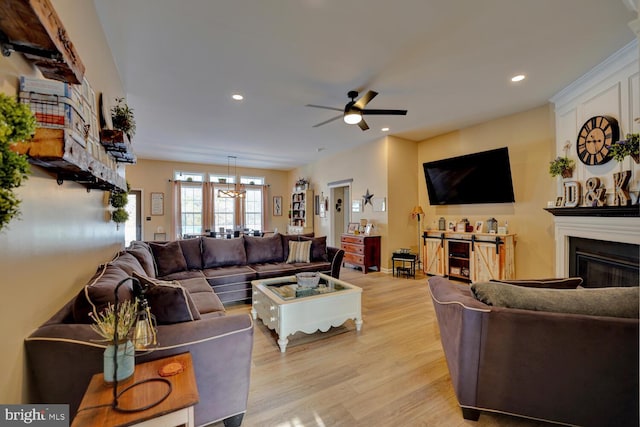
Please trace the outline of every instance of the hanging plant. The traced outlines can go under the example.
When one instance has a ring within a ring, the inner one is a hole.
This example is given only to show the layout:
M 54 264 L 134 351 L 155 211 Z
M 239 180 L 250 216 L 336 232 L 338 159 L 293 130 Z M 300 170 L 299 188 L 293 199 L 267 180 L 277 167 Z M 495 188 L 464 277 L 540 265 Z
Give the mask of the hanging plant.
M 110 203 L 112 207 L 117 208 L 123 208 L 127 205 L 128 201 L 128 193 L 127 193 L 123 191 L 115 191 L 117 192 L 112 192 L 110 198 Z
M 13 98 L 0 92 L 0 230 L 6 226 L 11 220 L 20 213 L 19 208 L 20 201 L 14 193 L 14 189 L 20 187 L 27 178 L 30 171 L 27 156 L 16 153 L 9 148 L 15 143 L 20 143 L 30 139 L 35 132 L 36 120 L 28 105 L 19 103 Z
M 117 104 L 111 108 L 112 120 L 112 124 L 114 129 L 124 132 L 131 141 L 136 131 L 136 124 L 133 111 L 126 103 L 124 98 L 116 98 Z
M 637 164 L 640 162 L 640 149 L 639 151 L 640 134 L 637 133 L 633 134 L 627 134 L 625 140 L 616 141 L 610 145 L 608 154 L 609 156 L 619 162 L 622 162 L 627 156 L 631 156 Z
M 124 223 L 128 220 L 129 216 L 128 212 L 123 208 L 118 208 L 112 212 L 112 220 L 118 224 Z

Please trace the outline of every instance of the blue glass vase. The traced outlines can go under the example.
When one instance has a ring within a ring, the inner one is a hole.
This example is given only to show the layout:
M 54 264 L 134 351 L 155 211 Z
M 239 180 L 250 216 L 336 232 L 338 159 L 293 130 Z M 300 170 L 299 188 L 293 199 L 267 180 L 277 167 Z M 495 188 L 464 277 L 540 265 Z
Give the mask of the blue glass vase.
M 117 381 L 122 381 L 132 376 L 134 372 L 135 364 L 135 351 L 133 343 L 129 340 L 118 345 L 116 357 L 117 361 Z M 107 346 L 104 352 L 104 381 L 110 383 L 114 381 L 114 357 L 115 347 L 114 344 Z

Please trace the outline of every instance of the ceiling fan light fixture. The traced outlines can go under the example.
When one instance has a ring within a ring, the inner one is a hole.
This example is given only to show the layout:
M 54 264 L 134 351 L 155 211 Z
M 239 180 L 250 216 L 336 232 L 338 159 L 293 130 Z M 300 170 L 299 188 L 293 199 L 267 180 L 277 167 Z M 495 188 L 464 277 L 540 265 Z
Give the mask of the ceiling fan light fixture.
M 358 111 L 351 110 L 351 111 L 345 113 L 344 118 L 344 122 L 348 124 L 357 124 L 362 120 L 362 116 L 360 112 Z

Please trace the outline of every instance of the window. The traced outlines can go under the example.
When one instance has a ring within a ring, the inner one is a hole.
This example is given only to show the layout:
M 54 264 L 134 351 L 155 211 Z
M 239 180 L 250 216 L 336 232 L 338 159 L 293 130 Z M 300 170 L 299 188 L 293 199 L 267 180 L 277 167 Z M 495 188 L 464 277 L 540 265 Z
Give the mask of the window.
M 180 218 L 180 222 L 176 226 L 176 232 L 178 236 L 182 236 L 192 234 L 201 234 L 203 231 L 203 188 L 204 174 L 182 171 L 174 171 L 174 177 L 175 181 L 180 181 L 180 207 L 176 206 L 176 215 Z
M 218 230 L 221 228 L 235 230 L 235 222 L 236 202 L 240 199 L 218 197 L 218 189 L 226 190 L 228 188 L 223 185 L 216 185 L 214 188 L 214 229 Z
M 186 234 L 201 234 L 203 230 L 202 225 L 202 216 L 203 198 L 202 185 L 188 182 L 183 182 L 181 189 L 181 211 L 182 229 L 180 234 L 184 236 Z
M 244 199 L 245 207 L 245 216 L 244 227 L 253 230 L 263 230 L 262 216 L 263 204 L 263 191 L 261 186 L 248 186 L 246 189 L 246 194 Z

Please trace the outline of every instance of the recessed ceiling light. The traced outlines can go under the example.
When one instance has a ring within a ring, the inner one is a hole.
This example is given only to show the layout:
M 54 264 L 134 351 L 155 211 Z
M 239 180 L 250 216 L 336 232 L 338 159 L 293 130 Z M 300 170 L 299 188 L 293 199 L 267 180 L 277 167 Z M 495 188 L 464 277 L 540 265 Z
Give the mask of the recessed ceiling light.
M 513 76 L 511 79 L 512 82 L 519 82 L 525 79 L 526 76 L 522 74 L 518 74 L 520 75 Z
M 239 101 L 244 99 L 244 98 L 241 94 L 237 94 L 237 93 L 232 95 L 232 99 Z
M 387 132 L 391 129 L 387 127 L 385 127 L 381 129 L 381 131 L 386 132 Z

